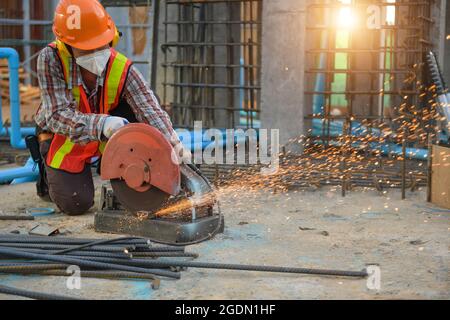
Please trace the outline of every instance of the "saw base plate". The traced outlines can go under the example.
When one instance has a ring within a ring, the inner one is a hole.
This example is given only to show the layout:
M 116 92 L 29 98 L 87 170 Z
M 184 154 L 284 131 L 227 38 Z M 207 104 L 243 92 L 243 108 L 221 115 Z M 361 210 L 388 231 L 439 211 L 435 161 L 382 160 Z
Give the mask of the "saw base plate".
M 180 223 L 159 219 L 142 219 L 134 215 L 115 210 L 107 210 L 99 212 L 95 215 L 94 225 L 97 232 L 105 232 L 119 234 L 123 234 L 146 237 L 156 242 L 175 245 L 183 245 L 198 242 L 212 238 L 215 234 L 224 232 L 224 223 L 223 216 L 219 215 L 214 215 L 209 217 L 205 217 L 193 222 Z
M 186 221 L 186 219 L 175 220 L 173 219 L 156 218 L 149 215 L 132 213 L 124 209 L 118 201 L 109 185 L 103 185 L 100 200 L 100 210 L 95 214 L 94 223 L 95 231 L 101 232 L 145 237 L 155 242 L 173 245 L 186 245 L 196 243 L 210 239 L 215 235 L 224 231 L 224 219 L 217 206 L 212 207 L 209 215 L 198 217 L 198 219 Z

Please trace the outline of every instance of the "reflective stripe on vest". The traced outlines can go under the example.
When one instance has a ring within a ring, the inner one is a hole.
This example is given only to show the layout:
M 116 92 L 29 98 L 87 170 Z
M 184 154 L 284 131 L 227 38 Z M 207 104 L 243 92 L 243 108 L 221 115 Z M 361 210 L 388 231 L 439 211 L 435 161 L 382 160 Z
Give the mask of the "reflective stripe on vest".
M 64 144 L 59 147 L 57 152 L 55 153 L 51 162 L 49 165 L 53 168 L 60 168 L 65 155 L 71 152 L 75 144 L 68 139 L 64 139 Z
M 46 161 L 49 166 L 56 169 L 61 169 L 73 173 L 78 173 L 83 171 L 86 162 L 89 162 L 92 157 L 101 155 L 107 143 L 91 142 L 85 145 L 74 144 L 68 137 L 59 134 L 55 134 L 48 153 Z M 99 112 L 94 111 L 95 113 L 108 114 L 118 105 L 121 93 L 123 89 L 131 62 L 123 55 L 111 48 L 111 55 L 106 73 L 103 91 L 101 97 L 101 104 Z M 64 44 L 57 40 L 49 45 L 55 49 L 61 62 L 66 84 L 69 84 L 71 74 L 70 70 L 71 56 Z M 77 103 L 79 111 L 85 113 L 93 113 L 89 105 L 83 86 L 73 86 L 71 90 L 74 98 Z
M 106 146 L 106 142 L 101 142 L 99 146 L 99 151 L 102 155 Z
M 112 110 L 111 106 L 115 107 L 119 104 L 120 93 L 118 88 L 122 88 L 125 82 L 127 73 L 124 73 L 124 70 L 128 70 L 130 65 L 130 61 L 123 55 L 114 50 L 113 49 L 110 61 L 112 61 L 111 66 L 108 70 L 106 75 L 104 96 L 104 100 L 107 104 L 108 111 Z

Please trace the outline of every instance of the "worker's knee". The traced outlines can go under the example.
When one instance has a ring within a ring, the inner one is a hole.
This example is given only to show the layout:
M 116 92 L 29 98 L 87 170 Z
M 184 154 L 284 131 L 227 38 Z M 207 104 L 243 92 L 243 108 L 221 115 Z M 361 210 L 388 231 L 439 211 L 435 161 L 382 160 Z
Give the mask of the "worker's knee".
M 85 213 L 94 205 L 94 196 L 95 190 L 92 178 L 91 170 L 90 166 L 86 166 L 84 170 L 80 173 L 75 174 L 56 169 L 46 166 L 48 185 L 50 198 L 58 207 L 63 213 L 70 215 L 80 215 Z
M 94 204 L 94 198 L 93 194 L 91 194 L 84 192 L 75 192 L 69 196 L 58 194 L 51 193 L 51 197 L 53 201 L 63 213 L 73 216 L 77 215 L 81 215 L 87 212 Z

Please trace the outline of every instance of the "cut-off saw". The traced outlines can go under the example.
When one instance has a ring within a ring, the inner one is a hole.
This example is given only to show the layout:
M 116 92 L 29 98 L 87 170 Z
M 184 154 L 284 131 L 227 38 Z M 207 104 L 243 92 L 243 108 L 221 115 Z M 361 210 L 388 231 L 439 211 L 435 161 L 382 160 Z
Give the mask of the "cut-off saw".
M 156 242 L 174 245 L 188 245 L 209 239 L 218 233 L 223 232 L 224 222 L 214 188 L 208 180 L 195 165 L 180 163 L 173 147 L 163 135 L 156 129 L 146 124 L 134 123 L 125 126 L 116 132 L 108 141 L 102 155 L 100 173 L 102 179 L 110 181 L 102 186 L 99 211 L 95 215 L 95 231 L 126 234 L 146 237 Z

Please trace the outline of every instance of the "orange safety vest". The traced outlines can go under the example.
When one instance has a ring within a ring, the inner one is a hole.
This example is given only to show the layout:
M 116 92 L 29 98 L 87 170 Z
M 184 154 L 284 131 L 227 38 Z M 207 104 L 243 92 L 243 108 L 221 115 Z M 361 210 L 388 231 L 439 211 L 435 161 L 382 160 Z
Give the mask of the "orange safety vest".
M 73 143 L 68 137 L 59 134 L 55 134 L 50 147 L 46 160 L 47 165 L 53 168 L 63 170 L 72 173 L 79 173 L 83 171 L 86 163 L 90 163 L 92 158 L 101 155 L 106 143 L 102 143 L 94 141 L 84 145 Z M 131 61 L 111 47 L 111 56 L 108 63 L 103 89 L 101 93 L 100 102 L 99 114 L 109 114 L 119 104 L 121 94 L 123 90 L 128 72 L 131 65 Z M 58 40 L 48 45 L 56 50 L 62 66 L 66 83 L 69 84 L 71 56 L 64 44 Z M 83 113 L 93 113 L 89 105 L 86 93 L 82 85 L 78 86 L 74 86 L 71 90 L 74 98 L 78 104 L 78 110 Z

